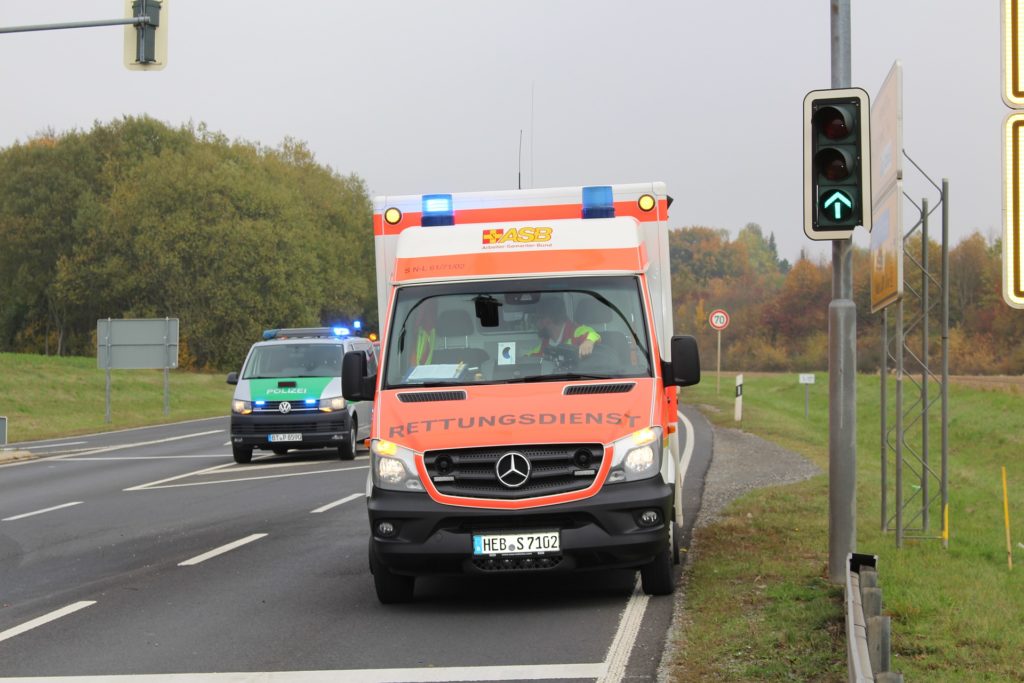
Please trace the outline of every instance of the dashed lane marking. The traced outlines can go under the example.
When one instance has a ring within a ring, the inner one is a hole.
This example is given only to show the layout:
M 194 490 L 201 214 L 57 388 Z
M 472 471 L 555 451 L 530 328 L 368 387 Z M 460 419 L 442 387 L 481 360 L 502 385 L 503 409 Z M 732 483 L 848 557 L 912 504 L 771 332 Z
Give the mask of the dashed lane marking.
M 0 519 L 0 521 L 13 521 L 49 512 L 82 504 L 82 500 L 75 502 L 71 502 L 35 511 Z
M 71 614 L 96 603 L 95 601 L 81 601 L 69 605 L 10 629 L 0 632 L 0 641 L 4 641 L 55 620 Z
M 365 498 L 366 494 L 364 493 L 356 493 L 318 508 L 311 511 L 311 514 L 316 514 L 324 512 L 344 504 L 350 501 L 361 498 Z
M 225 553 L 267 536 L 267 533 L 257 533 L 217 548 L 182 562 L 177 566 L 191 566 L 199 564 L 207 560 Z

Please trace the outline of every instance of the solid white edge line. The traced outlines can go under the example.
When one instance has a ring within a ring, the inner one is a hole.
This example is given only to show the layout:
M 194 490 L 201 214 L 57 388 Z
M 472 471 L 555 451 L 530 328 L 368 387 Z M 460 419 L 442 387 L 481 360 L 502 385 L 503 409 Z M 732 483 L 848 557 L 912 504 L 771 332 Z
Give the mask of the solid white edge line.
M 607 671 L 598 679 L 598 683 L 618 683 L 623 680 L 628 662 L 636 641 L 649 599 L 642 589 L 641 579 L 637 577 L 632 594 L 621 616 L 619 626 L 607 654 L 604 663 Z
M 362 492 L 354 494 L 333 502 L 311 511 L 311 514 L 316 514 L 324 512 L 344 504 L 350 501 L 360 498 L 365 498 L 366 494 Z
M 561 680 L 584 679 L 596 679 L 604 673 L 604 663 L 582 663 L 578 664 L 470 666 L 464 667 L 434 667 L 321 671 L 230 672 L 216 673 L 191 673 L 91 676 L 12 678 L 0 679 L 7 683 L 118 683 L 122 682 L 141 683 L 236 683 L 249 682 L 270 683 L 334 683 L 341 680 L 347 683 L 438 683 L 452 681 Z
M 68 615 L 91 605 L 96 604 L 96 601 L 81 601 L 69 605 L 7 630 L 0 632 L 0 642 L 9 639 L 52 621 Z
M 77 505 L 82 504 L 82 501 L 77 501 L 55 506 L 48 508 L 35 511 L 14 516 L 0 519 L 0 521 L 13 521 L 65 508 Z
M 121 429 L 95 433 L 76 435 L 83 438 L 103 436 L 128 432 L 162 428 L 207 421 L 222 419 L 230 416 L 224 415 L 205 418 L 198 418 L 187 420 L 135 427 Z M 9 444 L 9 446 L 21 448 L 26 445 L 51 442 L 59 439 L 59 437 L 55 439 L 39 439 L 31 441 L 20 442 Z M 222 429 L 217 431 L 227 431 Z
M 200 563 L 267 536 L 267 533 L 257 533 L 217 548 L 179 563 L 178 566 L 192 566 Z
M 213 481 L 201 481 L 177 484 L 160 485 L 152 484 L 128 489 L 124 491 L 147 490 L 153 490 L 227 484 L 241 482 L 312 475 L 328 473 L 340 473 L 357 470 L 368 469 L 368 465 L 359 467 L 350 467 L 294 473 L 285 473 L 262 476 L 225 479 Z

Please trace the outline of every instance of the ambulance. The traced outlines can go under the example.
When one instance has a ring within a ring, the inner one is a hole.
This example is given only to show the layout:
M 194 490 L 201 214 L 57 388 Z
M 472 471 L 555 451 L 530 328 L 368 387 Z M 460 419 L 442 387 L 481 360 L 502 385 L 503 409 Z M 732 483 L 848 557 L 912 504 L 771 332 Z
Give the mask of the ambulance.
M 692 336 L 673 336 L 667 223 L 670 200 L 661 182 L 639 184 L 380 197 L 373 203 L 379 318 L 383 323 L 379 372 L 367 365 L 365 353 L 345 354 L 341 391 L 349 401 L 374 400 L 367 495 L 370 530 L 369 559 L 377 596 L 385 604 L 412 600 L 417 576 L 547 573 L 616 568 L 639 569 L 644 592 L 657 595 L 673 592 L 681 507 L 676 387 L 699 383 L 700 367 L 696 342 Z
M 230 424 L 230 439 L 235 463 L 250 464 L 256 447 L 282 456 L 291 449 L 333 449 L 343 461 L 355 458 L 357 444 L 369 434 L 372 411 L 371 402 L 346 402 L 341 395 L 342 359 L 346 353 L 362 354 L 370 372 L 375 372 L 377 355 L 369 339 L 352 335 L 349 326 L 270 329 L 263 333 L 263 340 L 252 345 L 240 371 L 228 373 L 227 383 L 235 385 Z

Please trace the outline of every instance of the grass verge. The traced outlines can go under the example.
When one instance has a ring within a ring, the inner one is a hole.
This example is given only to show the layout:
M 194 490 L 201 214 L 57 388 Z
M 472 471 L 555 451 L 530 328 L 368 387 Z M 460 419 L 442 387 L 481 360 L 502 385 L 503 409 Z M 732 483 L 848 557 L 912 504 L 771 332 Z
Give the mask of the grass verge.
M 0 415 L 8 417 L 8 443 L 44 439 L 229 414 L 233 388 L 225 383 L 225 375 L 173 371 L 169 373 L 170 415 L 164 416 L 164 379 L 162 370 L 112 370 L 111 389 L 111 423 L 105 423 L 105 371 L 98 369 L 94 358 L 70 357 L 51 357 L 27 354 L 0 353 Z
M 1024 395 L 953 384 L 950 389 L 949 451 L 950 537 L 948 550 L 936 539 L 909 540 L 897 550 L 893 533 L 881 531 L 880 377 L 860 376 L 857 389 L 857 524 L 858 551 L 878 555 L 884 610 L 893 620 L 893 667 L 911 680 L 946 681 L 1024 681 L 1020 652 L 1024 652 L 1024 566 L 1008 571 L 1003 523 L 1000 467 L 1005 464 L 1009 471 L 1011 531 L 1015 548 L 1024 533 L 1024 469 L 1018 458 L 1024 436 Z M 734 503 L 719 522 L 695 532 L 693 561 L 687 571 L 684 615 L 673 634 L 678 654 L 671 672 L 675 681 L 846 681 L 846 662 L 841 587 L 828 583 L 828 475 L 821 475 L 806 482 L 752 492 Z M 804 392 L 795 375 L 745 375 L 743 429 L 798 452 L 828 471 L 828 376 L 820 373 L 812 387 L 809 416 L 804 418 Z M 683 393 L 684 402 L 700 405 L 713 423 L 734 428 L 732 386 L 717 394 L 712 379 Z M 937 403 L 929 430 L 933 465 L 938 467 L 940 448 Z M 933 504 L 929 531 L 919 535 L 936 537 L 941 530 L 941 511 Z M 905 490 L 908 497 L 916 490 L 912 479 Z M 907 395 L 904 408 L 909 411 L 914 397 Z

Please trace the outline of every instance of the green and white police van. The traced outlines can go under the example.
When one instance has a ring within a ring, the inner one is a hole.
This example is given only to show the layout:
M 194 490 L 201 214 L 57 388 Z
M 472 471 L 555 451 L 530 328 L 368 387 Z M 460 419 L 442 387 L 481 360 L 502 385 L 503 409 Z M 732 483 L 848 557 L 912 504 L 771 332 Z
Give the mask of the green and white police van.
M 236 385 L 231 412 L 231 441 L 234 460 L 239 464 L 250 463 L 255 447 L 281 455 L 292 449 L 314 449 L 335 448 L 342 460 L 354 459 L 358 443 L 369 436 L 372 411 L 372 401 L 348 402 L 341 395 L 342 357 L 349 352 L 365 352 L 369 366 L 377 368 L 376 350 L 369 339 L 350 335 L 350 329 L 343 327 L 277 329 L 264 331 L 264 341 L 253 344 L 239 373 L 231 372 L 226 383 Z

